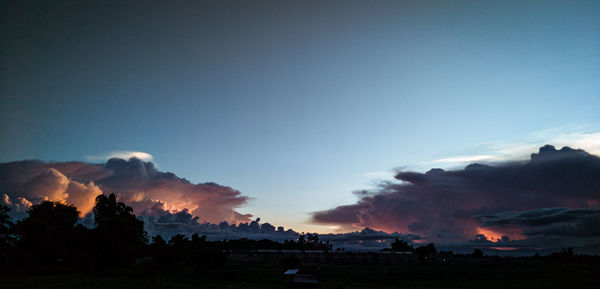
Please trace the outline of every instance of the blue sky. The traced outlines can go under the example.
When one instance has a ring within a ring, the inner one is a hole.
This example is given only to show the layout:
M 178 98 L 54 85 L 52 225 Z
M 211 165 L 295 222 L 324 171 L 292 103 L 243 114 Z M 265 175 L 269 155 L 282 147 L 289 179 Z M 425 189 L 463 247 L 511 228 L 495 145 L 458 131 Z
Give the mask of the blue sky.
M 193 182 L 213 181 L 237 189 L 254 200 L 239 211 L 261 217 L 265 221 L 305 230 L 329 230 L 306 222 L 309 213 L 356 201 L 352 191 L 371 187 L 381 173 L 398 167 L 422 170 L 432 167 L 461 166 L 461 162 L 439 161 L 445 158 L 490 155 L 506 157 L 549 142 L 576 143 L 591 151 L 598 146 L 600 115 L 600 6 L 598 1 L 527 1 L 387 2 L 383 1 L 287 2 L 208 2 L 186 3 L 148 2 L 110 5 L 101 3 L 5 4 L 0 59 L 0 162 L 26 159 L 99 161 L 97 157 L 121 150 L 150 153 L 160 170 L 170 171 Z

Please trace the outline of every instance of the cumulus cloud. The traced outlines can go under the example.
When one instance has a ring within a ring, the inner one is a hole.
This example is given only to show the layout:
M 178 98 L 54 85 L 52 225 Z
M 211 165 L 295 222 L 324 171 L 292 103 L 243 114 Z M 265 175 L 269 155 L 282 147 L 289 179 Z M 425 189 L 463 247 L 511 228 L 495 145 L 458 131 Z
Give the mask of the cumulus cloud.
M 29 209 L 32 205 L 32 203 L 26 199 L 21 197 L 12 198 L 6 194 L 0 194 L 0 204 L 6 205 L 10 208 L 9 215 L 10 217 L 16 219 L 20 219 L 26 216 Z
M 275 228 L 274 226 L 268 223 L 260 223 L 260 217 L 253 221 L 233 224 L 224 221 L 217 224 L 208 222 L 198 222 L 198 217 L 193 216 L 189 211 L 185 210 L 174 213 L 166 212 L 150 215 L 142 215 L 141 217 L 145 224 L 145 229 L 150 236 L 159 235 L 167 239 L 177 234 L 191 235 L 195 233 L 201 235 L 206 235 L 208 240 L 217 240 L 247 238 L 256 240 L 265 239 L 276 241 L 293 240 L 300 234 L 290 229 L 286 230 L 282 227 Z
M 80 211 L 81 215 L 85 215 L 92 211 L 95 204 L 95 197 L 103 193 L 101 189 L 91 180 L 88 184 L 84 184 L 74 181 L 70 181 L 66 192 L 68 196 L 66 200 L 67 203 L 75 205 L 78 209 Z
M 359 193 L 360 199 L 357 203 L 314 213 L 311 218 L 315 223 L 357 228 L 370 227 L 390 232 L 412 233 L 437 242 L 465 242 L 483 234 L 484 240 L 495 241 L 502 240 L 502 236 L 507 236 L 509 240 L 523 244 L 525 239 L 533 240 L 533 236 L 548 238 L 551 231 L 556 236 L 581 236 L 580 232 L 594 224 L 598 214 L 597 208 L 600 204 L 600 158 L 581 150 L 564 147 L 558 150 L 548 145 L 541 148 L 526 161 L 501 163 L 494 165 L 472 164 L 460 170 L 447 171 L 435 168 L 425 173 L 403 171 L 397 172 L 396 179 L 403 182 L 382 182 L 378 190 Z
M 48 168 L 41 172 L 41 173 L 25 183 L 25 190 L 28 192 L 31 199 L 44 199 L 52 201 L 64 201 L 68 196 L 66 191 L 69 185 L 69 179 L 59 171 L 53 168 Z
M 136 214 L 143 214 L 155 211 L 157 206 L 167 212 L 177 212 L 186 210 L 201 222 L 216 222 L 227 221 L 234 224 L 249 221 L 251 216 L 238 213 L 235 209 L 245 204 L 249 200 L 238 191 L 231 188 L 213 183 L 194 184 L 171 173 L 158 171 L 151 162 L 146 162 L 137 158 L 123 159 L 113 158 L 102 164 L 91 164 L 79 162 L 48 163 L 39 161 L 25 161 L 0 164 L 0 191 L 7 194 L 9 198 L 22 198 L 34 203 L 44 200 L 58 201 L 73 204 L 79 209 L 82 215 L 89 213 L 93 207 L 96 196 L 103 193 L 115 193 L 119 199 L 133 207 Z

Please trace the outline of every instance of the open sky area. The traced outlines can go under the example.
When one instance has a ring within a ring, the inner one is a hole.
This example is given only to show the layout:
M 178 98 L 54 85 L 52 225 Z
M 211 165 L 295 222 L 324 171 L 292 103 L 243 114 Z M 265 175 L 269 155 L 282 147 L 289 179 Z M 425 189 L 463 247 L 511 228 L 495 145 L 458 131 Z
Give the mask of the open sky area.
M 42 161 L 104 163 L 111 157 L 137 157 L 154 163 L 157 170 L 172 173 L 195 184 L 209 182 L 233 188 L 249 199 L 234 204 L 237 212 L 300 231 L 329 232 L 348 228 L 336 218 L 314 218 L 313 213 L 360 202 L 363 195 L 352 192 L 380 188 L 383 180 L 400 183 L 392 178 L 397 170 L 424 173 L 431 168 L 460 169 L 473 162 L 492 163 L 526 159 L 545 144 L 583 149 L 591 154 L 600 155 L 600 1 L 118 1 L 114 2 L 92 1 L 3 1 L 0 7 L 0 163 L 33 159 Z M 402 228 L 379 223 L 381 229 Z

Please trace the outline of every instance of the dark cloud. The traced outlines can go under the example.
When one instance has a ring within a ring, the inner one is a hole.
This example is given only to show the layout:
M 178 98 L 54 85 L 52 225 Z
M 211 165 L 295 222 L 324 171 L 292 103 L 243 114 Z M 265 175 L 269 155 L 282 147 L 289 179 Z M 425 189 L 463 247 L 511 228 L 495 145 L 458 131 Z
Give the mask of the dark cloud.
M 493 165 L 473 164 L 461 170 L 446 171 L 434 168 L 426 173 L 400 171 L 395 178 L 402 182 L 382 183 L 378 191 L 364 194 L 356 204 L 341 206 L 330 210 L 313 213 L 312 219 L 316 223 L 360 228 L 370 227 L 385 231 L 416 234 L 433 241 L 444 243 L 463 242 L 474 239 L 478 234 L 485 234 L 485 240 L 499 241 L 503 235 L 508 236 L 511 242 L 519 242 L 523 245 L 533 245 L 522 240 L 534 240 L 533 235 L 537 231 L 535 240 L 541 243 L 544 238 L 548 239 L 551 231 L 565 246 L 566 237 L 594 235 L 592 228 L 597 217 L 600 200 L 600 158 L 580 150 L 564 147 L 558 150 L 548 144 L 532 155 L 530 160 Z
M 597 216 L 591 216 L 585 217 L 579 220 L 575 220 L 571 222 L 556 226 L 549 226 L 544 228 L 529 230 L 523 233 L 527 236 L 559 236 L 583 238 L 600 238 L 600 216 L 596 215 Z
M 596 215 L 596 216 L 600 215 L 600 207 L 593 208 L 582 208 L 578 209 L 560 208 L 546 208 L 517 212 L 513 211 L 503 212 L 495 214 L 487 214 L 480 216 L 485 226 L 521 225 L 526 227 L 550 225 L 552 224 L 569 223 L 576 221 L 582 220 L 584 217 Z

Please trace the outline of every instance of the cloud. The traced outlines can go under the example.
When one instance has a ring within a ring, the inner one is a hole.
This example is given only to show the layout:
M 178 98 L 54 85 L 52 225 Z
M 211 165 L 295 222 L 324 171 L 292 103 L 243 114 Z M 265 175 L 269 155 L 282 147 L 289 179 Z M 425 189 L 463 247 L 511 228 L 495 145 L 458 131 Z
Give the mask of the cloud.
M 191 235 L 195 233 L 201 235 L 206 235 L 208 240 L 217 240 L 246 238 L 258 240 L 263 239 L 268 239 L 276 241 L 293 240 L 298 238 L 298 233 L 290 229 L 286 230 L 282 227 L 275 228 L 274 226 L 268 223 L 261 223 L 259 218 L 253 221 L 231 224 L 225 221 L 217 224 L 208 222 L 199 222 L 197 217 L 193 216 L 189 211 L 185 210 L 174 213 L 166 212 L 156 215 L 147 215 L 145 214 L 141 216 L 145 225 L 145 229 L 150 236 L 160 235 L 164 238 L 168 239 L 177 234 Z
M 127 160 L 131 158 L 135 158 L 139 159 L 143 161 L 149 161 L 153 160 L 153 156 L 148 153 L 137 151 L 133 151 L 119 150 L 117 151 L 113 151 L 108 153 L 104 155 L 96 156 L 89 156 L 85 157 L 90 161 L 105 161 L 112 158 L 116 158 L 123 159 Z
M 58 201 L 76 205 L 83 216 L 91 211 L 96 195 L 104 193 L 115 193 L 120 200 L 133 207 L 136 214 L 153 211 L 158 206 L 169 212 L 187 211 L 201 222 L 217 222 L 226 221 L 234 224 L 250 220 L 251 215 L 240 214 L 235 209 L 245 204 L 248 198 L 235 189 L 213 183 L 194 184 L 171 173 L 158 171 L 152 163 L 135 158 L 127 159 L 111 158 L 106 163 L 92 164 L 76 162 L 49 163 L 38 161 L 25 161 L 0 164 L 0 191 L 7 194 L 10 198 L 23 198 L 34 204 L 42 200 Z
M 519 212 L 503 212 L 496 214 L 487 214 L 481 216 L 485 226 L 494 226 L 498 227 L 509 226 L 517 226 L 523 229 L 523 235 L 528 236 L 556 236 L 579 237 L 587 238 L 592 237 L 600 237 L 600 207 L 582 208 L 577 209 L 561 208 L 547 208 L 531 210 Z
M 574 209 L 560 208 L 546 208 L 515 212 L 513 211 L 503 212 L 496 214 L 490 214 L 482 215 L 481 218 L 485 226 L 519 225 L 526 226 L 542 226 L 552 224 L 568 223 L 579 220 L 590 215 L 600 215 L 600 207 Z
M 401 182 L 383 182 L 377 191 L 363 193 L 357 203 L 314 213 L 311 220 L 318 224 L 339 225 L 346 228 L 360 228 L 369 227 L 388 232 L 399 232 L 405 234 L 416 234 L 432 241 L 449 243 L 454 242 L 459 243 L 471 240 L 477 235 L 484 234 L 486 240 L 500 240 L 503 234 L 515 242 L 531 238 L 537 230 L 538 241 L 548 237 L 549 228 L 566 228 L 561 236 L 562 244 L 578 241 L 565 237 L 576 237 L 574 232 L 584 230 L 592 224 L 597 216 L 597 208 L 600 204 L 600 158 L 581 150 L 564 147 L 558 150 L 548 145 L 541 148 L 526 161 L 499 163 L 495 165 L 473 164 L 459 170 L 447 171 L 435 168 L 425 173 L 399 171 L 395 178 Z
M 20 219 L 26 216 L 29 209 L 33 204 L 25 198 L 19 197 L 11 199 L 11 197 L 6 194 L 0 194 L 0 204 L 5 205 L 12 209 L 9 212 L 9 216 L 14 219 Z
M 298 238 L 299 233 L 293 230 L 274 226 L 268 223 L 260 223 L 260 219 L 251 220 L 251 215 L 237 213 L 235 209 L 245 204 L 248 199 L 239 192 L 231 188 L 213 183 L 194 184 L 171 173 L 158 171 L 152 163 L 133 158 L 128 160 L 114 158 L 100 164 L 92 164 L 77 162 L 48 163 L 39 161 L 25 161 L 0 164 L 0 191 L 7 192 L 0 195 L 0 202 L 11 207 L 10 216 L 17 219 L 25 217 L 31 205 L 45 199 L 73 204 L 79 209 L 83 217 L 79 222 L 88 226 L 93 226 L 93 218 L 91 212 L 96 195 L 104 193 L 115 193 L 119 200 L 133 207 L 136 215 L 144 221 L 145 229 L 150 236 L 160 235 L 167 239 L 177 234 L 191 235 L 195 233 L 207 236 L 209 240 L 249 238 L 258 240 L 267 238 L 276 241 L 293 240 Z M 322 234 L 321 239 L 332 243 L 334 248 L 343 247 L 348 250 L 375 250 L 387 247 L 397 238 L 402 238 L 411 243 L 421 238 L 414 234 L 387 233 L 370 229 L 364 229 L 360 231 L 341 234 Z
M 474 162 L 496 163 L 528 158 L 530 153 L 538 148 L 540 144 L 547 143 L 551 143 L 557 146 L 570 146 L 580 148 L 594 155 L 600 155 L 600 132 L 592 132 L 583 130 L 580 128 L 557 128 L 538 132 L 533 134 L 523 141 L 511 142 L 492 142 L 479 145 L 475 150 L 480 153 L 473 155 L 460 155 L 437 159 L 426 163 L 430 165 L 436 163 L 453 166 L 462 165 Z
M 207 240 L 218 240 L 247 238 L 257 240 L 268 239 L 280 242 L 297 239 L 300 234 L 296 231 L 282 227 L 276 227 L 268 223 L 261 223 L 259 218 L 250 222 L 245 222 L 237 224 L 230 224 L 224 221 L 218 224 L 198 222 L 198 218 L 193 216 L 189 211 L 185 210 L 175 213 L 164 211 L 158 204 L 150 214 L 140 216 L 144 221 L 145 229 L 150 236 L 161 235 L 165 240 L 177 234 L 183 234 L 189 236 L 195 233 L 207 236 Z M 414 245 L 421 239 L 418 235 L 410 234 L 387 233 L 366 228 L 360 231 L 338 234 L 320 234 L 318 239 L 324 242 L 330 241 L 334 248 L 343 248 L 354 251 L 379 250 L 390 247 L 396 238 L 402 239 Z
M 29 198 L 34 199 L 46 199 L 52 201 L 65 201 L 68 196 L 66 191 L 69 185 L 69 179 L 59 171 L 53 168 L 47 168 L 39 174 L 25 183 L 25 189 L 29 194 Z
M 68 196 L 66 202 L 72 204 L 76 206 L 82 215 L 86 215 L 86 214 L 91 212 L 95 204 L 95 197 L 103 193 L 101 189 L 91 180 L 88 184 L 84 184 L 74 181 L 70 181 L 66 192 Z

